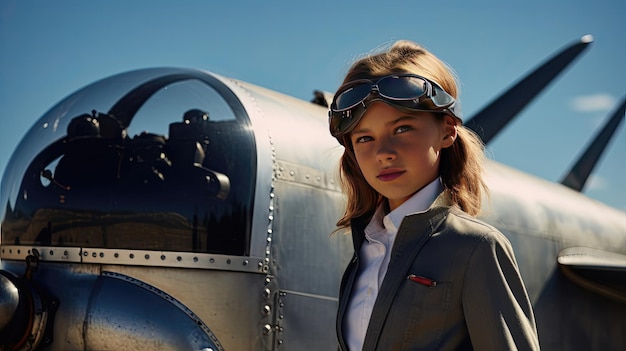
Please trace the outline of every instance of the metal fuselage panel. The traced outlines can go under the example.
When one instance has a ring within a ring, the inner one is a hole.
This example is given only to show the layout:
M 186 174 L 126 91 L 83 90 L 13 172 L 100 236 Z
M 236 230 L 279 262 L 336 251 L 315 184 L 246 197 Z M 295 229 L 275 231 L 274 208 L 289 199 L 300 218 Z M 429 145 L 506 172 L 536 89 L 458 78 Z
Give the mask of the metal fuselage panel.
M 305 349 L 313 347 L 321 349 L 332 349 L 337 347 L 334 323 L 338 301 L 339 284 L 344 269 L 352 254 L 351 237 L 341 233 L 331 234 L 336 228 L 335 224 L 343 210 L 344 198 L 337 181 L 338 160 L 343 149 L 329 134 L 325 108 L 243 82 L 237 82 L 233 90 L 244 89 L 242 105 L 252 104 L 247 109 L 256 132 L 259 164 L 255 209 L 255 224 L 253 229 L 251 254 L 262 255 L 269 253 L 270 263 L 270 273 L 276 280 L 279 290 L 276 305 L 277 344 L 286 349 Z M 268 214 L 268 224 L 256 222 L 266 210 Z M 270 185 L 270 197 L 262 190 Z M 270 151 L 264 156 L 264 143 Z M 264 236 L 267 227 L 271 235 Z
M 270 319 L 261 307 L 268 303 L 269 296 L 264 295 L 264 275 L 256 273 L 181 268 L 61 263 L 48 262 L 42 263 L 35 280 L 60 301 L 54 324 L 53 344 L 47 349 L 54 350 L 115 349 L 136 350 L 148 348 L 174 350 L 185 345 L 180 336 L 194 333 L 193 315 L 197 316 L 204 324 L 208 325 L 225 350 L 252 349 L 265 349 L 270 347 L 260 331 Z M 122 281 L 114 285 L 102 277 L 120 275 L 139 282 L 150 289 L 128 289 L 128 282 Z M 24 262 L 3 260 L 3 269 L 19 273 L 23 270 Z M 181 311 L 171 306 L 172 300 L 182 305 Z M 147 298 L 152 300 L 149 306 L 140 306 Z M 193 313 L 187 314 L 183 313 L 186 309 Z

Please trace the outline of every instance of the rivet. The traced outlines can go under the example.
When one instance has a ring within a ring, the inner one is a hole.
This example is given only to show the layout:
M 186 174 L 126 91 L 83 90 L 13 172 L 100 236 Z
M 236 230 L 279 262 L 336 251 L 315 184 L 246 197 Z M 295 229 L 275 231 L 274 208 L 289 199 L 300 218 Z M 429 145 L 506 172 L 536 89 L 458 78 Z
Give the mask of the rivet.
M 268 298 L 271 294 L 271 292 L 269 288 L 265 288 L 263 294 L 265 298 Z
M 243 262 L 243 266 L 247 266 L 249 263 L 249 261 L 248 260 L 244 260 Z
M 263 308 L 263 313 L 268 314 L 271 312 L 271 307 L 269 305 L 265 305 Z
M 147 260 L 150 258 L 149 254 L 145 254 L 144 258 Z
M 272 330 L 271 326 L 269 324 L 265 324 L 263 328 L 263 333 L 264 335 L 268 335 Z

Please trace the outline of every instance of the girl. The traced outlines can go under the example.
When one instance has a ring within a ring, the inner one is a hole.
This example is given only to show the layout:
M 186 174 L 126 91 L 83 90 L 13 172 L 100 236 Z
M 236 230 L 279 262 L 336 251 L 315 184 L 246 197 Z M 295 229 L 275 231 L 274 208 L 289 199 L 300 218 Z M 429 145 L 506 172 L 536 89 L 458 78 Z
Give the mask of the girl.
M 387 51 L 366 57 L 354 63 L 334 97 L 329 113 L 330 132 L 345 148 L 340 163 L 340 178 L 348 200 L 344 214 L 337 224 L 340 229 L 351 229 L 355 253 L 342 278 L 337 324 L 340 350 L 448 350 L 465 349 L 488 350 L 535 350 L 539 348 L 533 311 L 509 241 L 496 229 L 475 218 L 481 207 L 481 195 L 488 190 L 482 178 L 483 145 L 479 138 L 462 124 L 455 77 L 444 63 L 419 45 L 408 41 L 398 41 Z

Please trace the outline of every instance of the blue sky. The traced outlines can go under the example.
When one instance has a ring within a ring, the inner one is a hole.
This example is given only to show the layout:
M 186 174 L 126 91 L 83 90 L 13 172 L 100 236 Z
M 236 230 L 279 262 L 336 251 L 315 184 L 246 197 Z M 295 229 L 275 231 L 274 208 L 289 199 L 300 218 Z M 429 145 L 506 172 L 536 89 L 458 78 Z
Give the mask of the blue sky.
M 196 67 L 246 81 L 309 101 L 315 88 L 333 92 L 354 58 L 399 39 L 408 39 L 421 43 L 453 67 L 461 79 L 461 98 L 466 118 L 470 117 L 501 92 L 558 50 L 586 34 L 594 35 L 594 43 L 488 146 L 490 158 L 550 181 L 559 181 L 607 117 L 626 94 L 625 1 L 547 1 L 531 0 L 520 2 L 494 1 L 309 1 L 92 1 L 56 1 L 0 0 L 0 170 L 3 174 L 9 159 L 22 137 L 38 118 L 65 96 L 94 81 L 118 73 L 138 68 L 160 66 Z M 626 125 L 622 123 L 584 191 L 588 196 L 626 211 L 626 188 L 623 183 L 626 170 Z

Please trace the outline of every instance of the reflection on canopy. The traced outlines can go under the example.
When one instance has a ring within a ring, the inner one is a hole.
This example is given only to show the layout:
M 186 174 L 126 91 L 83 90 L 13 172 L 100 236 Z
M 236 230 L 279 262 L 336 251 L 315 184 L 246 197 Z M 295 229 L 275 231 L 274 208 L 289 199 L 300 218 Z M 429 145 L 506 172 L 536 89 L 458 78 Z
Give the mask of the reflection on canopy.
M 42 117 L 23 139 L 11 159 L 2 183 L 2 244 L 116 248 L 200 252 L 245 255 L 249 254 L 249 241 L 256 170 L 255 145 L 247 114 L 234 94 L 216 78 L 202 71 L 170 69 L 148 69 L 117 75 L 95 83 L 66 98 Z

